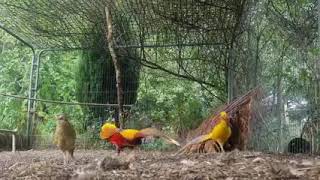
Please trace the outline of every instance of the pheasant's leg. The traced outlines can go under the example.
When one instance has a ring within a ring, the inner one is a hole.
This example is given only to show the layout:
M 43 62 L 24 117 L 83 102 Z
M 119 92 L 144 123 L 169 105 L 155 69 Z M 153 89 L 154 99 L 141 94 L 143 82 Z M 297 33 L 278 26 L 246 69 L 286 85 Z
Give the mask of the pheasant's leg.
M 219 142 L 218 144 L 216 140 L 214 143 L 214 146 L 215 152 L 219 152 L 220 147 Z
M 74 149 L 71 149 L 70 152 L 70 156 L 73 161 L 74 159 Z
M 218 141 L 218 143 L 221 149 L 221 152 L 225 152 L 223 146 L 223 144 Z
M 68 165 L 69 163 L 72 159 L 71 152 L 67 151 L 67 161 Z
M 73 155 L 73 150 L 69 150 L 71 151 L 68 151 L 69 157 L 68 164 L 72 165 L 76 165 L 76 161 Z
M 136 152 L 138 152 L 139 155 L 142 151 L 141 148 L 141 146 L 135 146 L 132 148 L 134 148 Z
M 116 147 L 117 155 L 119 156 L 120 155 L 120 151 L 121 151 L 119 147 L 117 145 Z
M 64 165 L 68 164 L 67 163 L 67 158 L 66 151 L 63 151 L 63 152 Z

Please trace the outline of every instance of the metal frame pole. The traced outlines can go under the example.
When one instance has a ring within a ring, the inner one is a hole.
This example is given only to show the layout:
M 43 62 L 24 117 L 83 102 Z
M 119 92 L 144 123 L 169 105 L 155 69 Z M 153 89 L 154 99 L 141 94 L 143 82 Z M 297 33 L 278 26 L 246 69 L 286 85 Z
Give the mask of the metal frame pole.
M 39 59 L 36 53 L 37 53 L 34 46 L 26 41 L 22 38 L 17 35 L 9 29 L 5 27 L 5 26 L 1 21 L 0 23 L 0 28 L 12 36 L 17 39 L 30 48 L 31 48 L 32 52 L 32 60 L 30 76 L 29 94 L 29 98 L 32 97 L 33 97 L 34 94 L 32 89 L 33 87 L 33 79 L 32 79 L 34 76 L 34 65 L 36 61 L 39 61 L 36 59 Z M 34 104 L 35 106 L 34 101 L 29 99 L 28 101 L 27 121 L 27 136 L 28 146 L 32 145 L 31 144 L 31 138 L 32 122 L 33 115 L 31 113 L 31 109 L 32 111 Z M 37 84 L 37 79 L 36 82 Z M 36 69 L 38 69 L 37 67 Z
M 29 148 L 31 148 L 33 144 L 33 139 L 32 139 L 34 124 L 35 118 L 36 106 L 37 100 L 36 102 L 38 88 L 41 58 L 42 53 L 49 51 L 59 51 L 68 50 L 66 49 L 46 49 L 36 50 L 32 48 L 32 53 L 33 53 L 30 73 L 30 77 L 29 82 L 30 80 L 29 89 L 28 102 L 28 106 L 27 113 L 28 111 L 27 117 L 28 121 L 27 122 L 27 140 Z M 74 50 L 80 50 L 75 48 L 74 48 Z
M 33 142 L 31 137 L 33 133 L 33 126 L 35 115 L 36 107 L 36 103 L 35 99 L 37 98 L 38 82 L 39 75 L 40 59 L 41 53 L 44 51 L 33 50 L 33 54 L 31 66 L 30 75 L 30 80 L 29 78 L 30 83 L 29 88 L 28 103 L 28 107 L 27 111 L 28 111 L 27 119 L 28 119 L 27 124 L 27 128 L 28 146 L 31 147 L 33 143 Z
M 31 113 L 30 114 L 31 110 L 31 109 L 33 105 L 33 103 L 30 99 L 30 97 L 32 97 L 31 93 L 32 91 L 31 92 L 32 84 L 33 70 L 33 66 L 35 59 L 35 51 L 36 50 L 32 49 L 32 57 L 30 73 L 29 80 L 29 91 L 28 96 L 29 100 L 28 98 L 27 115 L 27 128 L 26 132 L 27 136 L 27 146 L 31 146 L 31 140 L 30 136 L 31 132 L 31 128 L 32 122 L 31 122 L 33 117 Z

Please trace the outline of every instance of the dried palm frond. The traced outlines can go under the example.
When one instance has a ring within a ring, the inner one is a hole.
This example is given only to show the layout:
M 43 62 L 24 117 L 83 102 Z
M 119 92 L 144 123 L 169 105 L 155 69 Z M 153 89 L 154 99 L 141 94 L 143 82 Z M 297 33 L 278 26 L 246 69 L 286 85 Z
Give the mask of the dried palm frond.
M 220 108 L 211 116 L 206 120 L 196 129 L 188 133 L 187 141 L 199 136 L 209 133 L 215 125 L 219 117 L 219 113 L 222 111 L 226 111 L 228 114 L 230 119 L 232 132 L 231 136 L 228 141 L 225 145 L 224 149 L 229 151 L 234 149 L 245 150 L 250 136 L 250 126 L 254 112 L 252 112 L 254 108 L 252 107 L 254 103 L 253 102 L 257 100 L 261 97 L 261 87 L 256 88 L 251 90 L 244 95 L 238 98 L 229 104 L 224 106 Z M 178 153 L 191 154 L 189 153 L 214 152 L 220 152 L 220 149 L 217 145 L 217 143 L 211 140 L 212 141 L 206 141 L 202 143 L 198 144 L 188 144 L 181 148 Z

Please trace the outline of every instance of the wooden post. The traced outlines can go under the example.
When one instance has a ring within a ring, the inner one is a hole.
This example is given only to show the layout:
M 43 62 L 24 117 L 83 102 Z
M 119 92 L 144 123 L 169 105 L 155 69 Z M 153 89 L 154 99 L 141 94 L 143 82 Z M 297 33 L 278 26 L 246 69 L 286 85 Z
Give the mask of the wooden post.
M 15 152 L 16 150 L 16 137 L 17 129 L 11 130 L 4 129 L 0 129 L 0 132 L 9 133 L 13 134 L 12 135 L 12 152 Z
M 12 152 L 14 153 L 16 150 L 16 138 L 17 128 L 13 130 L 12 133 Z
M 16 140 L 15 133 L 12 133 L 12 152 L 15 152 L 16 150 Z
M 105 8 L 105 9 L 107 25 L 107 34 L 106 34 L 108 45 L 109 51 L 114 65 L 116 76 L 117 97 L 118 105 L 118 119 L 115 123 L 117 127 L 123 128 L 123 85 L 121 75 L 121 65 L 119 59 L 117 59 L 116 53 L 114 49 L 113 34 L 112 19 L 110 10 L 107 5 Z

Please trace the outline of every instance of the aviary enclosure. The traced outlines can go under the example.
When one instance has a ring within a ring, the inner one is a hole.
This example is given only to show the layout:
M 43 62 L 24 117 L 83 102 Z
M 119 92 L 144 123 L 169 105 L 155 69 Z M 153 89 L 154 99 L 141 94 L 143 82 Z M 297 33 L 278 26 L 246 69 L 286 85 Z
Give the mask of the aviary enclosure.
M 229 113 L 232 121 L 233 135 L 229 143 L 231 149 L 281 153 L 299 153 L 318 154 L 320 141 L 319 125 L 320 119 L 320 63 L 319 58 L 320 26 L 318 1 L 312 0 L 308 1 L 266 0 L 259 1 L 247 0 L 175 0 L 98 0 L 94 1 L 76 0 L 28 0 L 22 1 L 10 0 L 0 0 L 0 129 L 12 130 L 16 128 L 17 150 L 38 149 L 53 149 L 52 136 L 55 126 L 55 115 L 62 112 L 68 114 L 77 132 L 77 148 L 82 149 L 105 149 L 106 144 L 100 140 L 98 134 L 103 123 L 107 120 L 119 121 L 125 128 L 157 127 L 172 135 L 184 143 L 196 136 L 209 132 L 212 123 L 220 111 L 225 110 Z M 119 104 L 116 74 L 107 36 L 110 31 L 106 14 L 106 6 L 110 11 L 113 34 L 111 41 L 121 71 L 123 107 L 119 117 Z M 4 132 L 0 134 L 0 149 L 11 149 L 11 133 Z M 152 145 L 144 147 L 153 149 L 172 148 L 154 140 Z

